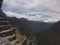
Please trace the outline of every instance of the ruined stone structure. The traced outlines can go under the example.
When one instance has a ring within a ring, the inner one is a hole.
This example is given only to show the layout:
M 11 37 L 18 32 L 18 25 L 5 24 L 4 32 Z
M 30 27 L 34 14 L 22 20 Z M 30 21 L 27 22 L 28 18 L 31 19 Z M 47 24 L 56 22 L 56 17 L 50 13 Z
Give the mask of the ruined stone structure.
M 15 29 L 14 31 L 6 17 L 5 12 L 4 14 L 1 8 L 3 0 L 0 0 L 0 37 L 6 38 L 8 40 L 12 42 L 10 43 L 16 44 L 20 43 L 19 42 L 17 38 L 16 39 Z

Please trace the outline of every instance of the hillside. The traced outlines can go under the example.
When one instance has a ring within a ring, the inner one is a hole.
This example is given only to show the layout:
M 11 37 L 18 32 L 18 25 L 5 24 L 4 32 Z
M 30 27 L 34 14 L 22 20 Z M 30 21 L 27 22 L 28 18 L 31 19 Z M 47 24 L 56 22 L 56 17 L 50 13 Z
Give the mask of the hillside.
M 48 23 L 37 21 L 30 21 L 24 18 L 20 18 L 20 19 L 13 17 L 8 17 L 8 19 L 11 23 L 12 25 L 16 25 L 19 29 L 20 32 L 25 34 L 37 36 L 35 35 L 39 33 L 38 32 L 44 31 L 44 30 L 48 28 L 53 24 L 55 23 Z
M 49 28 L 42 32 L 37 35 L 37 42 L 42 45 L 60 45 L 60 21 L 54 24 Z
M 35 21 L 30 21 L 24 18 L 22 18 L 18 19 L 14 17 L 13 19 L 11 18 L 10 17 L 10 21 L 14 26 L 14 24 L 18 27 L 19 31 L 19 34 L 21 31 L 21 34 L 25 34 L 25 36 L 27 36 L 29 38 L 36 37 L 36 42 L 41 45 L 60 45 L 60 34 L 59 36 L 60 32 L 60 21 L 59 21 L 55 23 L 48 23 Z M 14 20 L 14 18 L 15 18 L 15 19 Z M 16 22 L 16 20 L 17 20 L 17 21 Z M 14 21 L 14 22 L 13 23 L 13 21 Z

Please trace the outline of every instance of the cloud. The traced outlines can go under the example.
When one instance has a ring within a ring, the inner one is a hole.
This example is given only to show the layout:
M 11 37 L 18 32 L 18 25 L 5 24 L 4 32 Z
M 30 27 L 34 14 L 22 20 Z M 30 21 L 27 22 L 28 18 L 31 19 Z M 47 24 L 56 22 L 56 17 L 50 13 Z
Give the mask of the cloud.
M 15 12 L 20 12 L 21 13 L 21 12 L 24 13 L 25 12 L 25 13 L 31 12 L 31 11 L 42 11 L 43 10 L 43 11 L 53 10 L 54 9 L 54 11 L 56 11 L 55 8 L 57 8 L 57 10 L 60 9 L 59 6 L 57 6 L 57 4 L 56 4 L 57 2 L 56 0 L 18 0 L 18 1 L 17 0 L 4 0 L 4 2 L 3 2 L 3 8 L 4 10 L 9 10 L 14 12 L 15 11 Z M 59 4 L 58 4 L 59 5 Z M 4 6 L 5 6 L 5 7 Z M 59 11 L 60 11 L 60 10 Z
M 15 0 L 4 0 L 3 5 L 3 9 L 6 13 L 8 16 L 16 16 L 16 17 L 20 18 L 21 16 L 26 18 L 29 19 L 34 20 L 38 20 L 42 19 L 42 22 L 45 18 L 47 21 L 50 20 L 56 21 L 60 20 L 60 0 L 17 0 L 19 1 Z M 26 14 L 29 14 L 33 15 L 35 16 L 30 16 L 28 15 L 28 18 Z M 49 17 L 48 18 L 47 20 L 45 16 L 47 15 L 48 16 L 51 16 Z M 44 17 L 41 18 L 41 16 L 42 16 L 45 15 Z M 9 15 L 9 14 L 10 14 L 11 15 Z M 37 15 L 34 15 L 35 14 Z M 51 20 L 51 18 L 52 18 L 52 19 Z
M 12 12 L 8 11 L 4 13 L 6 13 L 6 16 L 11 17 L 21 18 L 25 18 L 29 20 L 39 21 L 48 22 L 53 22 L 52 18 L 50 16 L 39 14 L 40 15 L 36 14 L 32 15 L 34 14 L 19 14 Z M 54 21 L 55 21 L 55 20 L 54 19 Z
M 6 16 L 11 17 L 21 18 L 25 17 L 23 18 L 26 18 L 26 16 L 21 14 L 19 14 L 9 11 L 5 12 L 7 11 L 3 11 L 6 13 Z

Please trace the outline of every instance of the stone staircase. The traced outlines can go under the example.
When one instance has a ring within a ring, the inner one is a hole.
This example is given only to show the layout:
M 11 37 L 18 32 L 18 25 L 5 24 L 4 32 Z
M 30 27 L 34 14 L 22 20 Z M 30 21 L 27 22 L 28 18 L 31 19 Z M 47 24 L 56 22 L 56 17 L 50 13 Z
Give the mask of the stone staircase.
M 5 38 L 11 42 L 13 44 L 19 44 L 19 42 L 17 38 L 16 39 L 16 34 L 14 29 L 11 27 L 10 23 L 7 19 L 6 15 L 2 10 L 1 8 L 3 0 L 0 0 L 0 37 Z

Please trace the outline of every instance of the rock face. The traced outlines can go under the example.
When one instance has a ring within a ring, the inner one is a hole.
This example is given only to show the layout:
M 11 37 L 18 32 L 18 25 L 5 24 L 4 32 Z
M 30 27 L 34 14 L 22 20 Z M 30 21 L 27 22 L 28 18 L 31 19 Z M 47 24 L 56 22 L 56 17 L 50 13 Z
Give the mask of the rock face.
M 0 0 L 0 37 L 6 38 L 8 40 L 12 43 L 14 44 L 18 44 L 19 42 L 17 38 L 16 37 L 15 31 L 11 26 L 9 22 L 6 17 L 6 16 L 1 9 L 2 4 L 3 0 Z

